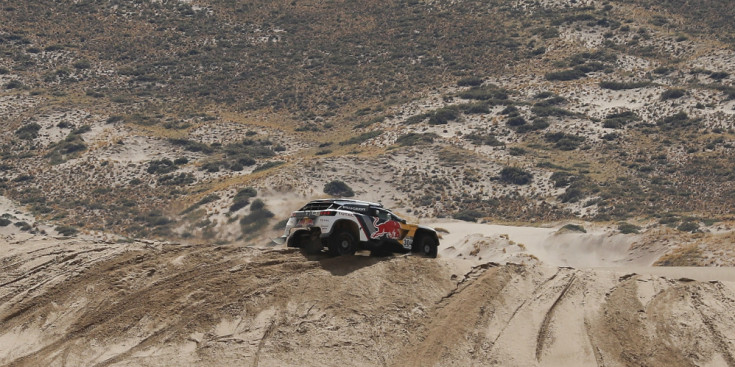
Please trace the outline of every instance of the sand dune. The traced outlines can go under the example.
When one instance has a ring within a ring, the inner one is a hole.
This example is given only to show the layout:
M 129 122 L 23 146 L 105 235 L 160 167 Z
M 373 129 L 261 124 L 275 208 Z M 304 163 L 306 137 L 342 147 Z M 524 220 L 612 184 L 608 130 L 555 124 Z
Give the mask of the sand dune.
M 23 366 L 51 365 L 148 366 L 181 365 L 325 366 L 486 365 L 509 366 L 638 366 L 734 365 L 735 356 L 735 274 L 729 269 L 702 269 L 637 267 L 575 268 L 553 266 L 539 261 L 525 265 L 500 265 L 487 258 L 462 260 L 444 255 L 435 260 L 409 255 L 381 258 L 360 255 L 332 258 L 324 256 L 306 257 L 299 252 L 278 247 L 261 249 L 231 245 L 191 245 L 153 242 L 111 243 L 88 240 L 32 240 L 3 247 L 0 278 L 0 365 Z M 515 228 L 472 225 L 473 231 L 484 229 L 508 232 L 508 241 L 525 240 L 530 253 L 546 238 L 558 238 L 554 228 Z M 443 240 L 463 239 L 457 229 L 465 223 L 446 223 L 450 230 Z M 616 265 L 615 261 L 599 260 L 599 264 Z

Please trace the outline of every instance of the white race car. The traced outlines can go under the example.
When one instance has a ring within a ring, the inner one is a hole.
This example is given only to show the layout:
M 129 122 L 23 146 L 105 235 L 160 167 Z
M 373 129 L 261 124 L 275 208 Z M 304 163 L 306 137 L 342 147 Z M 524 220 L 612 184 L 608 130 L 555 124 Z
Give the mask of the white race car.
M 284 235 L 281 239 L 290 247 L 302 248 L 308 253 L 319 253 L 326 247 L 331 255 L 348 255 L 362 249 L 378 252 L 420 252 L 428 257 L 436 258 L 439 239 L 435 229 L 414 224 L 408 224 L 381 204 L 347 199 L 324 199 L 311 201 L 299 210 L 293 212 L 287 223 Z

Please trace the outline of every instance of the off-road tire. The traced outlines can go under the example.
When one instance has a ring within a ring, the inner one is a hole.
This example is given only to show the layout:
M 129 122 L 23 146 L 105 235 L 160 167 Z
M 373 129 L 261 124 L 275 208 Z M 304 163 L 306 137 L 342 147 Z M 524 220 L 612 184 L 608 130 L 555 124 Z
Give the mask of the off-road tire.
M 293 247 L 298 248 L 302 247 L 303 244 L 308 236 L 306 236 L 302 233 L 295 233 L 288 238 L 287 243 L 287 247 Z
M 354 237 L 350 232 L 346 231 L 340 231 L 330 236 L 329 250 L 331 255 L 337 256 L 352 255 L 356 252 L 357 248 L 357 242 Z
M 324 247 L 320 239 L 316 238 L 317 239 L 308 239 L 302 243 L 301 247 L 304 253 L 308 255 L 313 255 L 321 253 Z
M 426 257 L 432 258 L 436 258 L 438 254 L 438 245 L 435 239 L 432 236 L 424 235 L 418 239 L 418 248 L 421 253 Z

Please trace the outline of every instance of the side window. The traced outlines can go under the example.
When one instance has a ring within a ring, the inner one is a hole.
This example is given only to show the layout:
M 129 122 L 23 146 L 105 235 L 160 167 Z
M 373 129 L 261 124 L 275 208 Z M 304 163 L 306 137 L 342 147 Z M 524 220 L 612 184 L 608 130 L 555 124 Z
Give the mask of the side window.
M 381 210 L 377 210 L 377 215 L 381 220 L 385 220 L 386 221 L 391 219 L 391 217 L 389 213 L 385 211 Z

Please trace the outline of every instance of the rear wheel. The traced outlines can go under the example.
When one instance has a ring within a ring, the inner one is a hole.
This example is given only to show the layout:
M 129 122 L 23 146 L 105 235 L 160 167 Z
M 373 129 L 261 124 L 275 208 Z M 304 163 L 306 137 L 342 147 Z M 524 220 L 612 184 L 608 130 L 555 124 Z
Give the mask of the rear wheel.
M 355 253 L 357 249 L 357 243 L 354 237 L 350 232 L 346 231 L 340 231 L 335 234 L 330 238 L 330 242 L 329 247 L 330 253 L 336 256 L 351 255 Z
M 431 236 L 424 235 L 419 238 L 418 243 L 419 247 L 418 248 L 424 256 L 432 258 L 436 258 L 438 253 L 438 244 L 435 239 Z
M 311 233 L 304 231 L 295 234 L 290 237 L 287 243 L 287 247 L 294 247 L 301 248 L 304 253 L 311 255 L 320 253 L 323 249 L 323 245 L 317 232 Z
M 316 238 L 308 238 L 306 242 L 302 244 L 302 248 L 305 253 L 309 255 L 320 254 L 324 246 L 323 245 L 320 239 L 318 237 Z
M 308 233 L 305 233 L 302 231 L 295 233 L 288 238 L 287 243 L 287 247 L 298 247 L 296 248 L 302 247 L 302 246 L 308 239 Z

